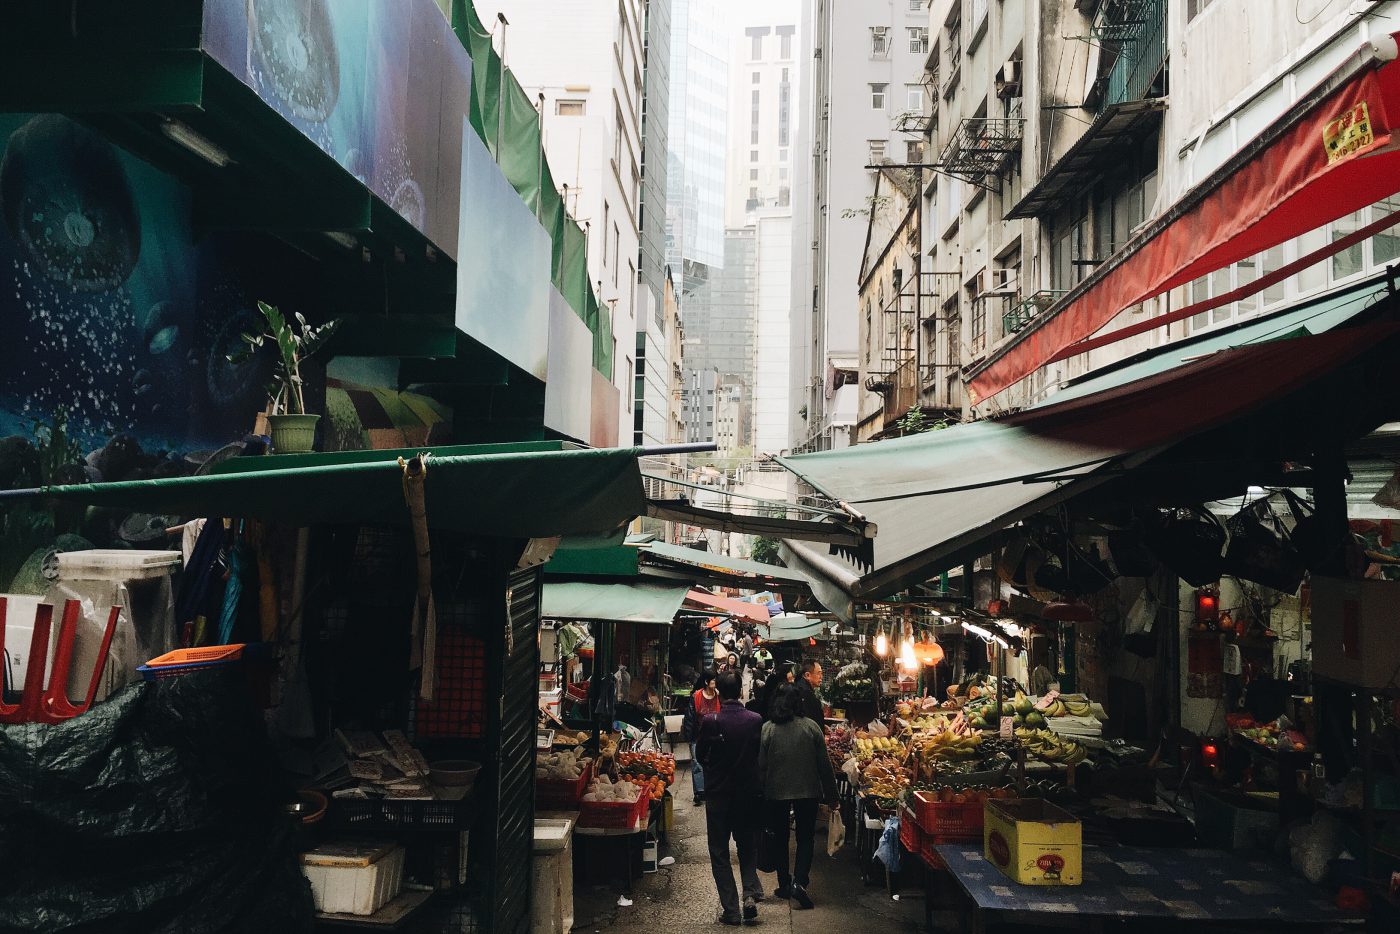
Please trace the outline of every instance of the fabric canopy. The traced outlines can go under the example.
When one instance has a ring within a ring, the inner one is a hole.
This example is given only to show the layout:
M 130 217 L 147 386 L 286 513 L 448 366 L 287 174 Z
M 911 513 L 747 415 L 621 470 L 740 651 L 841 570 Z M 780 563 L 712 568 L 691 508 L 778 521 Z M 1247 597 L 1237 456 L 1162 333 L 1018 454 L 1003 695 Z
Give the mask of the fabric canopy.
M 408 524 L 399 458 L 428 452 L 425 492 L 428 525 L 433 528 L 504 537 L 525 538 L 605 531 L 617 528 L 641 513 L 645 498 L 635 449 L 562 450 L 558 444 L 431 446 L 404 450 L 235 458 L 222 463 L 206 476 L 58 486 L 2 493 L 3 498 L 34 498 L 187 517 L 214 516 L 264 519 L 291 525 L 330 524 Z
M 783 567 L 660 542 L 652 542 L 639 549 L 639 557 L 649 565 L 704 571 L 747 589 L 767 590 L 776 587 L 806 588 L 809 580 L 803 575 Z
M 1006 352 L 973 377 L 968 390 L 974 405 L 1028 376 L 1067 346 L 1089 337 L 1127 308 L 1400 192 L 1400 150 L 1391 136 L 1400 123 L 1400 63 L 1372 61 L 1337 87 L 1308 97 L 1220 170 L 1185 195 L 1177 208 L 1155 221 L 1067 297 L 1063 308 L 1032 323 Z
M 768 624 L 770 616 L 767 607 L 760 604 L 742 601 L 737 599 L 709 593 L 699 589 L 690 589 L 685 597 L 685 604 L 704 610 L 716 610 L 734 617 L 761 624 Z
M 1342 329 L 1322 335 L 1268 341 L 1222 351 L 1103 391 L 1032 409 L 1006 419 L 974 422 L 943 430 L 834 451 L 784 458 L 782 462 L 823 494 L 847 502 L 881 529 L 869 554 L 848 555 L 798 542 L 784 542 L 786 550 L 808 572 L 824 574 L 833 585 L 858 598 L 873 598 L 897 591 L 968 557 L 1007 526 L 1084 491 L 1125 469 L 1140 465 L 1175 442 L 1238 419 L 1313 382 L 1371 350 L 1393 352 L 1400 325 L 1383 323 Z
M 685 600 L 688 586 L 645 582 L 625 583 L 561 582 L 546 581 L 542 586 L 541 617 L 548 619 L 563 619 L 596 622 L 659 625 L 671 625 Z
M 800 614 L 781 614 L 771 620 L 769 630 L 769 635 L 765 638 L 765 642 L 777 642 L 800 641 L 824 635 L 828 625 L 820 620 L 811 620 Z

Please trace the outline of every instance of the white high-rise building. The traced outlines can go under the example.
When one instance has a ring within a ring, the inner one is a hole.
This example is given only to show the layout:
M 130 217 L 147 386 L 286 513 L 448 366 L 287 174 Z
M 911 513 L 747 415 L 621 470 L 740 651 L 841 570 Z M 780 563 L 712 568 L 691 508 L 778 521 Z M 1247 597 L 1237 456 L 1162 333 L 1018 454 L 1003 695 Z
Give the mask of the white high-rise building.
M 903 164 L 923 161 L 923 138 L 900 130 L 909 114 L 926 113 L 924 71 L 930 50 L 927 0 L 807 0 L 803 27 L 811 43 L 802 78 L 809 88 L 801 120 L 810 131 L 800 142 L 793 192 L 803 203 L 796 209 L 794 293 L 800 304 L 793 321 L 792 384 L 794 448 L 805 450 L 822 450 L 849 444 L 856 420 L 859 320 L 858 279 L 876 172 L 866 166 L 885 163 Z
M 642 0 L 496 0 L 495 6 L 506 18 L 505 62 L 528 95 L 543 94 L 544 144 L 556 184 L 568 186 L 567 210 L 589 230 L 588 256 L 590 280 L 601 285 L 598 295 L 601 306 L 612 311 L 613 382 L 619 393 L 619 422 L 624 437 L 634 422 L 634 379 L 639 298 L 638 269 L 641 252 L 642 120 L 644 88 L 644 5 Z

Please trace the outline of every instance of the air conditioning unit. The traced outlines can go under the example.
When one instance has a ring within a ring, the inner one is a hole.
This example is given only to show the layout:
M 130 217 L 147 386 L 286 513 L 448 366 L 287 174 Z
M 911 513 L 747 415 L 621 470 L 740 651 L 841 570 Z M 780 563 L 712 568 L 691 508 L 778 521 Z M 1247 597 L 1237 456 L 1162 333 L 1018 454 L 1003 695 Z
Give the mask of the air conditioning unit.
M 1019 97 L 1021 93 L 1021 60 L 1013 59 L 1006 62 L 999 71 L 996 77 L 996 94 L 1001 98 Z
M 1013 268 L 994 268 L 988 271 L 989 277 L 988 291 L 999 293 L 1015 293 L 1017 285 L 1017 270 Z

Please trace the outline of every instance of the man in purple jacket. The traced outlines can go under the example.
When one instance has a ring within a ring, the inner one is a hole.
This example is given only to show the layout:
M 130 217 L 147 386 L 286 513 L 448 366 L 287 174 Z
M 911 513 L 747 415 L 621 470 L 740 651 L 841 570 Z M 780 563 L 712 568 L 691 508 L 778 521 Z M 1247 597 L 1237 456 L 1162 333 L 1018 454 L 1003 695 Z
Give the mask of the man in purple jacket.
M 759 791 L 757 767 L 762 723 L 762 718 L 739 703 L 740 681 L 735 673 L 727 672 L 717 678 L 717 689 L 722 703 L 720 712 L 702 718 L 695 754 L 704 767 L 707 833 L 711 865 L 722 909 L 721 922 L 732 926 L 757 920 L 757 903 L 763 896 L 757 872 L 757 838 L 761 822 L 759 818 Z M 730 862 L 729 842 L 732 836 L 737 847 L 743 892 L 742 911 Z

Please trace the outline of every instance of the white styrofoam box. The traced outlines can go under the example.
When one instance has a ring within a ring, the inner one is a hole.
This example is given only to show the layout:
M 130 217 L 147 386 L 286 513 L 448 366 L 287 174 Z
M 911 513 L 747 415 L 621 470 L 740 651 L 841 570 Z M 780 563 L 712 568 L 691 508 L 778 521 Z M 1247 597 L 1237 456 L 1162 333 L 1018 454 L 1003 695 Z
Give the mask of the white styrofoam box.
M 566 819 L 544 819 L 538 818 L 534 820 L 533 841 L 533 848 L 535 853 L 560 851 L 569 845 L 572 833 L 573 821 Z
M 404 847 L 394 844 L 369 843 L 329 843 L 302 854 L 303 873 L 311 884 L 316 911 L 331 914 L 371 915 L 399 894 L 402 883 L 405 855 Z
M 137 580 L 158 577 L 178 569 L 182 561 L 181 551 L 118 549 L 88 549 L 77 551 L 58 553 L 57 557 L 60 580 Z

